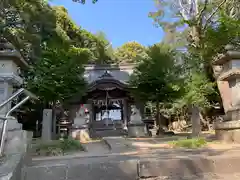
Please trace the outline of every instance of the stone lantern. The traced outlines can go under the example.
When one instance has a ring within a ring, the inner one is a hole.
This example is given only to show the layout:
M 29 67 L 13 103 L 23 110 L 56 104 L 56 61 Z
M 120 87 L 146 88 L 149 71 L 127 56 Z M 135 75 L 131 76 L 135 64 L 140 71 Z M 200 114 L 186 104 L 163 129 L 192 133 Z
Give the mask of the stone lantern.
M 8 42 L 3 38 L 1 38 L 0 41 L 0 102 L 4 101 L 5 100 L 13 94 L 14 88 L 17 88 L 23 84 L 23 80 L 20 76 L 20 68 L 26 68 L 28 64 L 27 63 L 22 57 L 19 52 L 16 51 L 12 44 Z M 7 112 L 11 107 L 11 103 L 10 103 L 0 110 L 0 115 L 5 115 Z
M 218 74 L 218 81 L 227 81 L 230 87 L 226 87 L 223 91 L 227 92 L 228 98 L 228 103 L 225 109 L 226 116 L 225 117 L 223 122 L 217 122 L 215 123 L 215 127 L 216 135 L 217 139 L 226 141 L 227 142 L 240 142 L 240 50 L 236 50 L 233 46 L 229 45 L 225 47 L 226 51 L 226 52 L 217 58 L 213 63 L 213 65 L 221 67 L 221 69 Z

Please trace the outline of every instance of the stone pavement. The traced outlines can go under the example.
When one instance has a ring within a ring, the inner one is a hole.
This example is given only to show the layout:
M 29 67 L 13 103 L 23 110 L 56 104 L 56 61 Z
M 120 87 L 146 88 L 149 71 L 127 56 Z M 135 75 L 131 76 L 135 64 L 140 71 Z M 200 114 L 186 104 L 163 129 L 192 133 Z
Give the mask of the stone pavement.
M 240 173 L 232 174 L 222 174 L 208 173 L 204 173 L 206 174 L 197 175 L 186 177 L 167 177 L 161 176 L 163 177 L 146 178 L 141 178 L 141 180 L 235 180 L 240 179 Z
M 208 148 L 196 150 L 170 149 L 164 147 L 158 146 L 159 141 L 163 143 L 163 139 L 128 139 L 117 137 L 114 137 L 105 139 L 111 147 L 111 151 L 105 151 L 105 149 L 97 149 L 96 147 L 92 146 L 95 150 L 85 153 L 81 153 L 59 157 L 55 157 L 35 158 L 29 166 L 30 167 L 24 169 L 25 180 L 108 180 L 112 179 L 117 180 L 130 180 L 141 179 L 158 180 L 156 179 L 188 180 L 192 179 L 197 180 L 240 179 L 238 174 L 240 165 L 240 148 L 239 146 L 228 148 L 217 148 L 219 149 Z

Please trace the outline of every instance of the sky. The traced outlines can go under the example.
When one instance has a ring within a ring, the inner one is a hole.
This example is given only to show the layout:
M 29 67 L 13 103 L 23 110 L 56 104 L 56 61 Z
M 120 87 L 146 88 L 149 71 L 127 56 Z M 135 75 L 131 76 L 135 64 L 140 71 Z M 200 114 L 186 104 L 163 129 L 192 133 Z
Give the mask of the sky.
M 62 5 L 67 9 L 70 16 L 78 25 L 87 30 L 93 33 L 95 33 L 99 31 L 103 31 L 106 35 L 109 41 L 112 42 L 113 47 L 115 48 L 127 42 L 131 41 L 135 41 L 145 46 L 160 42 L 164 35 L 162 29 L 158 28 L 153 25 L 153 20 L 148 17 L 148 13 L 155 9 L 153 0 L 100 0 L 95 4 L 90 3 L 91 0 L 85 0 L 89 2 L 84 5 L 72 2 L 71 0 L 52 0 L 51 4 L 56 5 Z

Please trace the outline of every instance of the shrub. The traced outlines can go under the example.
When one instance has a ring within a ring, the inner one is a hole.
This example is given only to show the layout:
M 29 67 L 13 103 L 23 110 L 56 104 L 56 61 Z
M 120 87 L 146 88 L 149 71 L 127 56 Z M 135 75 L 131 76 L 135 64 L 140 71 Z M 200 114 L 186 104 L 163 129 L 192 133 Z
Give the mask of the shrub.
M 70 152 L 79 151 L 84 151 L 84 149 L 80 142 L 76 140 L 72 139 L 66 139 L 62 140 L 57 140 L 46 142 L 37 142 L 32 146 L 32 150 L 34 154 L 34 155 L 47 156 L 54 156 L 63 155 Z
M 207 143 L 207 141 L 203 138 L 194 138 L 190 139 L 184 139 L 170 142 L 169 144 L 173 146 L 174 147 L 192 148 L 199 148 L 204 147 Z

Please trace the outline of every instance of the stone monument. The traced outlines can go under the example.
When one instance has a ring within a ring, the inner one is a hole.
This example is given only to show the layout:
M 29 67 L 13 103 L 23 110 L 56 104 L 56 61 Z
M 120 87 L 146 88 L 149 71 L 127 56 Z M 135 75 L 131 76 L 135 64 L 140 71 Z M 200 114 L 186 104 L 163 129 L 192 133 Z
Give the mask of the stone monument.
M 237 49 L 233 46 L 229 45 L 225 47 L 226 51 L 226 52 L 217 58 L 213 63 L 214 66 L 218 66 L 222 67 L 218 74 L 217 79 L 219 81 L 223 81 L 228 82 L 229 86 L 228 88 L 223 90 L 231 94 L 230 99 L 228 106 L 226 106 L 225 111 L 226 115 L 223 121 L 221 122 L 215 122 L 215 127 L 216 135 L 217 139 L 222 140 L 228 142 L 235 142 L 240 143 L 240 49 Z
M 76 139 L 83 143 L 89 141 L 90 139 L 88 125 L 88 116 L 86 111 L 88 111 L 88 106 L 89 105 L 85 104 L 77 108 L 76 107 L 75 117 L 73 121 L 74 121 L 74 123 L 72 127 L 72 138 Z
M 135 105 L 131 105 L 131 112 L 130 121 L 128 125 L 128 136 L 131 137 L 145 137 L 146 135 L 145 129 L 145 125 L 143 121 L 142 122 L 142 117 L 143 113 L 142 113 L 140 108 L 136 108 L 138 107 Z

